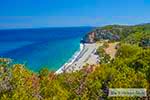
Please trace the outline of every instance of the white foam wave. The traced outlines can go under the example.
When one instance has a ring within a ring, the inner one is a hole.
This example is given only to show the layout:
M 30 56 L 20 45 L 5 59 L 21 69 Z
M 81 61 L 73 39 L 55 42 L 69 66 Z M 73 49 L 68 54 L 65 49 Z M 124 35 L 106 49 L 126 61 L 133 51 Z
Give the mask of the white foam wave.
M 84 48 L 84 44 L 82 43 L 80 43 L 80 49 L 74 53 L 74 54 L 64 65 L 55 72 L 57 74 L 62 73 L 64 69 L 68 68 L 72 63 L 73 65 L 73 63 L 78 57 Z

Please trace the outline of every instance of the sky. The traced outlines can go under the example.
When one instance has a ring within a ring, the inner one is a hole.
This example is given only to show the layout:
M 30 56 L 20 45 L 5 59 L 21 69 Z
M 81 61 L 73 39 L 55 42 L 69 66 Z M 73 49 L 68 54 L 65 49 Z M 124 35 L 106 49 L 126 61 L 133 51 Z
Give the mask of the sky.
M 150 21 L 150 0 L 0 0 L 0 29 L 15 28 L 28 28 L 49 27 L 63 27 L 82 26 L 101 26 L 111 24 L 132 24 L 149 23 Z

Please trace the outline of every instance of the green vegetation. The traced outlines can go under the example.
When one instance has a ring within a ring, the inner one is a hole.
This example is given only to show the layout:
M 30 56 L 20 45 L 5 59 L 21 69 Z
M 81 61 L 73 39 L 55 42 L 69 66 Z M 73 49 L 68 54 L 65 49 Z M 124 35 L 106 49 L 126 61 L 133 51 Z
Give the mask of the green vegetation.
M 111 58 L 107 53 L 106 55 L 104 48 L 106 48 L 106 47 L 105 43 L 102 47 L 99 47 L 96 53 L 99 55 L 100 64 L 102 64 L 109 63 Z
M 112 40 L 110 41 L 116 40 L 120 41 L 121 39 L 121 41 L 125 39 L 128 41 L 130 41 L 127 39 L 133 39 L 137 40 L 137 41 L 132 40 L 135 42 L 136 42 L 143 37 L 149 39 L 147 40 L 148 44 L 150 40 L 149 41 L 150 25 L 150 24 L 145 24 L 141 25 L 130 26 L 118 25 L 110 25 L 98 28 L 97 28 L 94 30 L 92 31 L 95 32 L 95 36 L 96 35 L 94 39 L 97 41 L 105 39 Z M 131 40 L 130 42 L 132 42 Z M 135 38 L 132 38 L 133 37 Z
M 100 64 L 94 65 L 88 65 L 81 70 L 73 73 L 64 73 L 57 75 L 52 72 L 50 72 L 45 68 L 41 70 L 38 74 L 32 72 L 26 69 L 24 65 L 17 64 L 13 65 L 5 63 L 0 63 L 0 100 L 43 100 L 41 99 L 48 100 L 98 100 L 103 98 L 105 100 L 137 100 L 139 97 L 108 97 L 108 88 L 146 88 L 149 96 L 150 96 L 150 38 L 150 24 L 143 24 L 145 25 L 128 26 L 124 26 L 114 25 L 103 27 L 101 28 L 110 31 L 114 34 L 118 34 L 121 38 L 120 43 L 117 47 L 117 51 L 115 59 L 110 60 L 110 56 L 105 53 L 106 52 L 102 49 L 105 48 L 109 45 L 105 43 L 105 45 L 97 50 L 97 53 L 100 57 Z M 3 62 L 3 60 L 0 61 Z

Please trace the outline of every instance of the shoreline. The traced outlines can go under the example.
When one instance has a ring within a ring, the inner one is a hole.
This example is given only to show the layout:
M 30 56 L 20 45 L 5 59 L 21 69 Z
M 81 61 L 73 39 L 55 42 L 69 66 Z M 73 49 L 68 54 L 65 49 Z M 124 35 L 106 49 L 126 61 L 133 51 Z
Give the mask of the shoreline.
M 64 73 L 62 72 L 67 72 L 67 73 L 76 71 L 82 69 L 84 65 L 88 63 L 88 64 L 92 65 L 93 64 L 97 64 L 99 62 L 98 55 L 95 54 L 96 50 L 100 45 L 98 45 L 95 43 L 80 43 L 80 50 L 75 53 L 68 61 L 67 63 L 66 63 L 55 72 L 57 74 Z
M 58 74 L 63 73 L 65 69 L 66 70 L 72 63 L 73 65 L 73 63 L 79 56 L 82 51 L 83 51 L 84 47 L 84 43 L 80 43 L 80 47 L 79 50 L 77 50 L 69 60 L 62 66 L 57 70 L 56 71 L 55 73 Z

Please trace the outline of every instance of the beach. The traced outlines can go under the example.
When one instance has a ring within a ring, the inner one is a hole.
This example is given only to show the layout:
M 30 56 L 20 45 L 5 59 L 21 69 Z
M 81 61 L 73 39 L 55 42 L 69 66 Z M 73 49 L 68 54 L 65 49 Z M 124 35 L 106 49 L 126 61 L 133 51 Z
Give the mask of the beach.
M 96 45 L 98 44 L 94 43 L 83 43 L 85 44 L 81 44 L 80 47 L 80 51 L 74 56 L 73 56 L 72 60 L 71 60 L 65 64 L 59 69 L 55 72 L 57 74 L 65 72 L 72 72 L 82 69 L 85 64 L 91 64 L 89 65 L 96 64 L 99 62 L 98 55 L 94 54 L 96 53 L 96 49 L 103 44 Z

